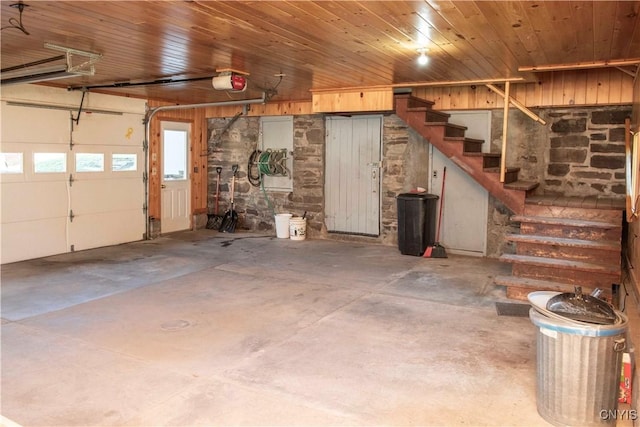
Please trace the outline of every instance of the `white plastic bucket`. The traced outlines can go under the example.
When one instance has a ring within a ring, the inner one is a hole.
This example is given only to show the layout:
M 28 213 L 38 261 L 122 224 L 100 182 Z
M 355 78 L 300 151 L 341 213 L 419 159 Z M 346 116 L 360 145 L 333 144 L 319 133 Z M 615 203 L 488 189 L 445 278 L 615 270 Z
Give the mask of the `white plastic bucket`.
M 289 224 L 292 214 L 288 213 L 283 213 L 281 214 L 276 214 L 275 216 L 276 234 L 277 238 L 289 238 L 290 234 L 290 224 Z
M 306 218 L 294 217 L 289 220 L 289 228 L 290 226 L 289 232 L 291 240 L 304 240 L 306 236 Z

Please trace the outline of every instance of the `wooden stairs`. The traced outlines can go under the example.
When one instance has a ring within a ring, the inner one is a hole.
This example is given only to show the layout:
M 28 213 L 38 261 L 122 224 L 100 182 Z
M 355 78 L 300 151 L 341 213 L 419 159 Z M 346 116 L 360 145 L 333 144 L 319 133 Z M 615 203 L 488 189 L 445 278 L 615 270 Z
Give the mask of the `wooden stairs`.
M 621 242 L 624 201 L 591 198 L 587 201 L 580 198 L 565 198 L 533 195 L 533 190 L 538 187 L 538 183 L 518 180 L 518 167 L 507 167 L 504 184 L 499 181 L 500 153 L 481 153 L 482 141 L 465 137 L 466 127 L 447 122 L 450 115 L 432 109 L 434 103 L 405 94 L 395 95 L 396 114 L 440 151 L 508 207 L 515 214 L 511 219 L 520 223 L 520 234 L 508 235 L 507 239 L 515 243 L 516 254 L 503 254 L 499 260 L 512 264 L 512 276 L 497 276 L 495 282 L 506 287 L 508 298 L 526 300 L 528 293 L 538 290 L 551 290 L 571 293 L 576 285 L 582 286 L 585 293 L 589 293 L 595 288 L 601 288 L 608 299 L 612 297 L 612 285 L 621 282 Z
M 432 109 L 433 102 L 414 97 L 406 94 L 395 95 L 396 114 L 410 126 L 418 132 L 442 153 L 467 173 L 495 197 L 500 200 L 512 211 L 517 214 L 521 214 L 524 209 L 526 195 L 538 186 L 537 182 L 522 181 L 518 180 L 518 173 L 520 169 L 516 167 L 507 167 L 504 184 L 500 182 L 500 153 L 482 153 L 482 146 L 484 141 L 465 137 L 466 127 L 454 124 L 448 122 L 449 114 Z
M 516 243 L 516 254 L 503 254 L 499 260 L 512 264 L 512 276 L 497 276 L 494 282 L 507 287 L 507 296 L 514 299 L 525 300 L 529 292 L 536 290 L 547 290 L 565 292 L 573 292 L 575 286 L 581 286 L 586 294 L 597 288 L 601 288 L 604 292 L 603 296 L 611 302 L 613 292 L 612 285 L 621 283 L 621 264 L 622 206 L 613 203 L 606 206 L 571 207 L 567 206 L 580 200 L 576 198 L 558 198 L 564 206 L 553 205 L 546 197 L 532 197 L 526 201 L 524 215 L 516 215 L 511 219 L 520 222 L 520 234 L 507 235 L 507 239 Z

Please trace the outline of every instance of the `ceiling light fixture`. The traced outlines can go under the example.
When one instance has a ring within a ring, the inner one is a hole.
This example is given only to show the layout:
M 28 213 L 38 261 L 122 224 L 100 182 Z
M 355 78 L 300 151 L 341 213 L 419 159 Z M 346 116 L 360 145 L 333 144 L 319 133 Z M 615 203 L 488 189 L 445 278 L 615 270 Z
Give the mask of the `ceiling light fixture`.
M 428 63 L 429 59 L 425 53 L 429 50 L 426 48 L 417 49 L 419 55 L 417 59 L 418 64 L 422 66 L 426 65 Z

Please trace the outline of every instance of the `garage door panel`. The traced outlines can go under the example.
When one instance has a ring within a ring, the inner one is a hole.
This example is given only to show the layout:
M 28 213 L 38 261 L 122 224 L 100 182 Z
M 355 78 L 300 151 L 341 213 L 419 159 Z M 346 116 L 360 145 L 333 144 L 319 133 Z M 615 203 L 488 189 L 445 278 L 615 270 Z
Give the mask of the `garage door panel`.
M 0 177 L 2 240 L 2 262 L 10 262 L 61 253 L 69 252 L 72 246 L 76 250 L 141 240 L 146 228 L 144 211 L 145 195 L 143 179 L 145 154 L 142 146 L 144 138 L 144 104 L 120 99 L 115 104 L 124 111 L 141 111 L 137 113 L 99 112 L 81 113 L 79 122 L 72 127 L 70 111 L 77 115 L 77 104 L 70 110 L 50 109 L 43 100 L 40 106 L 9 106 L 3 100 L 1 115 L 3 125 L 0 147 L 7 161 Z M 57 98 L 51 98 L 50 103 L 60 102 Z
M 35 182 L 13 183 L 3 183 L 1 188 L 2 194 L 1 212 L 3 224 L 19 221 L 31 221 L 41 219 L 59 218 L 68 216 L 69 211 L 67 183 L 63 181 L 56 182 Z
M 102 180 L 90 181 L 75 181 L 72 188 L 72 208 L 76 214 L 91 213 L 100 213 L 112 211 L 131 210 L 137 209 L 141 211 L 143 206 L 141 202 L 144 197 L 144 190 L 141 178 L 137 179 Z
M 36 109 L 27 107 L 12 106 L 3 101 L 2 105 L 1 118 L 3 124 L 11 123 L 11 126 L 3 125 L 1 132 L 3 145 L 6 142 L 10 143 L 21 142 L 52 143 L 64 143 L 68 144 L 70 136 L 70 115 L 69 111 L 59 110 L 53 110 L 41 108 Z M 34 110 L 37 110 L 37 121 L 38 125 L 34 127 Z M 46 129 L 45 133 L 42 129 Z
M 79 123 L 74 129 L 73 137 L 74 143 L 79 146 L 86 145 L 103 145 L 140 146 L 144 139 L 144 126 L 142 122 L 144 116 L 135 114 L 124 113 L 120 115 L 96 114 L 83 114 Z
M 145 217 L 141 209 L 127 211 L 89 214 L 75 216 L 70 231 L 70 242 L 74 246 L 74 250 L 81 250 L 141 240 L 143 239 L 143 234 Z
M 66 244 L 67 222 L 67 217 L 64 218 L 56 218 L 44 219 L 36 221 L 25 221 L 13 223 L 6 223 L 2 224 L 2 250 L 0 258 L 2 263 L 12 262 L 69 252 Z

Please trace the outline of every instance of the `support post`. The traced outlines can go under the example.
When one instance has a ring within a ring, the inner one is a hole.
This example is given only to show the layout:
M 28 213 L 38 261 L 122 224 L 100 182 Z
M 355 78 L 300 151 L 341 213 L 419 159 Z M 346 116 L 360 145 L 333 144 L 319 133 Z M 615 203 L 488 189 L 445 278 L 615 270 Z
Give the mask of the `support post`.
M 506 168 L 506 157 L 507 141 L 508 119 L 509 106 L 510 94 L 510 82 L 506 80 L 505 84 L 504 107 L 503 121 L 502 138 L 501 158 L 500 167 L 500 182 L 503 183 L 505 182 Z

